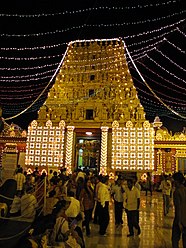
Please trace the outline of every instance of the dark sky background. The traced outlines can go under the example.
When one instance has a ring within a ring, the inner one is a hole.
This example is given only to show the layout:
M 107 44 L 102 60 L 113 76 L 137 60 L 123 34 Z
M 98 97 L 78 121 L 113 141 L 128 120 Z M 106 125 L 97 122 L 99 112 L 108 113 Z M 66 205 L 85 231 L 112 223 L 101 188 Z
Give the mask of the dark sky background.
M 141 102 L 145 109 L 147 119 L 152 122 L 157 114 L 165 126 L 174 132 L 183 130 L 186 125 L 186 68 L 185 64 L 186 58 L 186 40 L 185 1 L 180 0 L 149 0 L 145 1 L 131 0 L 100 0 L 94 1 L 90 0 L 82 1 L 47 0 L 27 1 L 6 1 L 1 4 L 0 15 L 0 104 L 3 108 L 3 116 L 9 124 L 13 122 L 19 125 L 23 128 L 27 128 L 30 122 L 37 118 L 37 112 L 46 100 L 48 91 L 52 87 L 54 80 L 34 105 L 20 116 L 20 112 L 28 108 L 39 95 L 51 79 L 66 49 L 68 42 L 79 39 L 123 38 L 136 65 L 150 87 L 152 91 L 142 81 L 128 57 L 129 68 Z M 162 100 L 163 104 L 154 96 L 153 92 Z

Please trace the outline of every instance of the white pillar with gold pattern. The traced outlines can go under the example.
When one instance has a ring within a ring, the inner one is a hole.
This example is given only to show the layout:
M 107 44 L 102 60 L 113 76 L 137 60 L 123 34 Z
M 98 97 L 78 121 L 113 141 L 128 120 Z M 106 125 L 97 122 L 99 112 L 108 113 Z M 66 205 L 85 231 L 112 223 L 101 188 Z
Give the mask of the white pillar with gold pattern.
M 74 130 L 75 127 L 73 126 L 67 126 L 67 136 L 66 149 L 66 153 L 65 166 L 67 170 L 67 173 L 71 173 L 72 171 L 72 161 L 73 145 L 73 140 L 74 134 L 73 136 Z
M 105 175 L 107 174 L 107 151 L 108 135 L 108 131 L 109 127 L 103 126 L 101 128 L 101 152 L 100 167 L 100 174 Z

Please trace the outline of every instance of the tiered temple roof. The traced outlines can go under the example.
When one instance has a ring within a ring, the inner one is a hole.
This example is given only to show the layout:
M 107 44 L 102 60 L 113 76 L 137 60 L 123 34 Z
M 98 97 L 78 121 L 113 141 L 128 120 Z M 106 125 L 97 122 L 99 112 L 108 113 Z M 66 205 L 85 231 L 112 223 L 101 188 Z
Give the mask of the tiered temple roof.
M 127 121 L 133 121 L 133 126 L 140 127 L 145 120 L 145 113 L 143 108 L 137 95 L 137 91 L 134 85 L 128 66 L 126 59 L 124 45 L 123 41 L 118 39 L 101 41 L 87 41 L 71 42 L 68 47 L 64 61 L 56 78 L 55 83 L 48 93 L 48 97 L 45 103 L 40 109 L 38 119 L 39 125 L 44 125 L 47 120 L 51 120 L 54 125 L 58 125 L 61 119 L 68 123 L 72 123 L 76 126 L 79 127 L 85 124 L 92 127 L 100 127 L 100 123 L 106 123 L 110 126 L 113 121 L 116 120 L 122 125 L 126 124 Z

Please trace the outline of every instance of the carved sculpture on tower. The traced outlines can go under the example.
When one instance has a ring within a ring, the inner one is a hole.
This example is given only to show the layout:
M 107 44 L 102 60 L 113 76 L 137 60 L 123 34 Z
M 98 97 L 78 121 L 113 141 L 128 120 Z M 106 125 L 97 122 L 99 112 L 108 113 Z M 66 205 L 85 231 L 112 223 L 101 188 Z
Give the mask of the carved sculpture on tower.
M 48 117 L 56 124 L 63 120 L 68 123 L 71 122 L 75 123 L 79 126 L 83 126 L 84 122 L 89 122 L 98 127 L 105 121 L 110 125 L 115 119 L 124 125 L 130 120 L 136 126 L 140 127 L 145 120 L 145 114 L 138 98 L 136 89 L 129 71 L 124 49 L 123 42 L 118 39 L 115 40 L 107 41 L 95 41 L 75 42 L 70 42 L 64 61 L 56 78 L 55 83 L 48 93 L 48 97 L 44 105 L 39 112 L 38 121 L 42 126 L 44 119 L 47 121 Z

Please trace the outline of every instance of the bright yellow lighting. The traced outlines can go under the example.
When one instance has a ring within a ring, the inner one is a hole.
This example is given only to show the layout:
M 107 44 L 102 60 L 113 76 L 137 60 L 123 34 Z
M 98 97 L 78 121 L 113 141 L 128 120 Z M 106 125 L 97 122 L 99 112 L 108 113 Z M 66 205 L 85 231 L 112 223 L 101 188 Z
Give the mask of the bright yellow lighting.
M 151 135 L 152 129 L 146 122 L 143 128 L 134 128 L 132 123 L 129 120 L 126 125 L 128 127 L 119 127 L 115 121 L 112 127 L 112 163 L 111 168 L 119 169 L 124 170 L 124 169 L 131 170 L 136 170 L 141 169 L 149 170 L 154 168 L 154 137 Z M 124 138 L 129 137 L 131 138 Z

